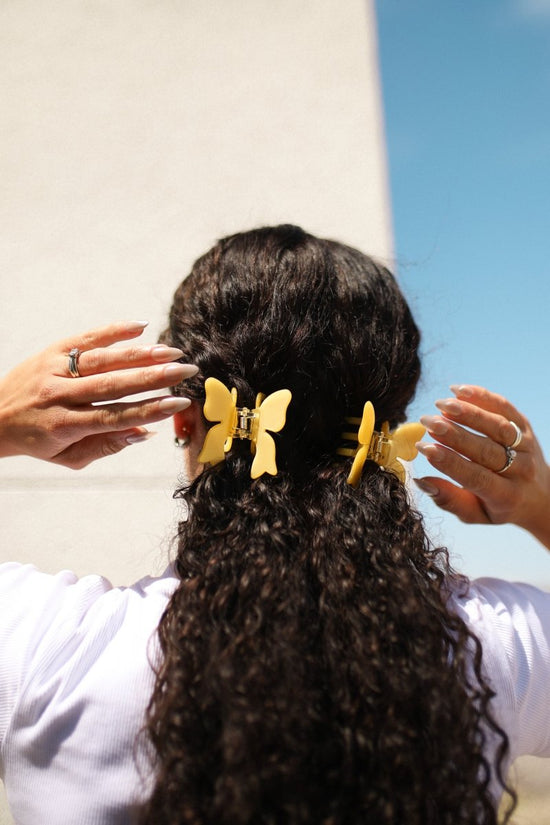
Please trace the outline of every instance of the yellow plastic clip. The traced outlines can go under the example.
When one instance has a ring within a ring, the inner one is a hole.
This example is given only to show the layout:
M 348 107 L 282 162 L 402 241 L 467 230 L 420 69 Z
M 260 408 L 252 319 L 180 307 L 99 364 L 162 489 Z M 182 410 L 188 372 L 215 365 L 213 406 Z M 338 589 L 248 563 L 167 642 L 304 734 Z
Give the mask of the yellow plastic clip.
M 251 477 L 255 479 L 266 473 L 277 475 L 275 442 L 270 433 L 282 430 L 286 422 L 286 412 L 292 396 L 289 390 L 279 390 L 266 397 L 260 394 L 256 397 L 256 405 L 254 409 L 237 407 L 237 392 L 235 388 L 230 391 L 220 380 L 211 377 L 206 380 L 205 385 L 206 397 L 203 409 L 206 420 L 217 423 L 208 430 L 198 461 L 202 463 L 217 464 L 225 459 L 225 454 L 231 449 L 233 438 L 249 439 L 254 457 L 251 468 Z
M 420 441 L 425 433 L 425 428 L 419 423 L 407 423 L 398 427 L 390 433 L 388 421 L 383 424 L 380 432 L 374 430 L 375 414 L 373 404 L 369 400 L 364 406 L 362 419 L 346 418 L 346 423 L 359 426 L 358 432 L 342 432 L 342 438 L 348 441 L 357 439 L 359 446 L 355 449 L 342 447 L 337 450 L 338 454 L 355 458 L 346 482 L 355 487 L 358 485 L 365 462 L 368 459 L 375 462 L 384 469 L 393 472 L 404 483 L 406 472 L 401 460 L 412 461 L 417 455 L 416 442 Z

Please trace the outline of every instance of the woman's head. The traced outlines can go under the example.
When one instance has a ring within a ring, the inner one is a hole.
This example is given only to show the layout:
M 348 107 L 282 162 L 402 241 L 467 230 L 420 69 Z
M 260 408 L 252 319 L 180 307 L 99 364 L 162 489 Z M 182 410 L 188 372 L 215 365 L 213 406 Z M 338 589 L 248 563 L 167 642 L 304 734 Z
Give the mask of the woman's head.
M 238 391 L 238 406 L 254 406 L 255 395 L 286 388 L 293 392 L 285 429 L 277 438 L 278 465 L 288 469 L 314 465 L 324 456 L 334 455 L 345 416 L 360 415 L 366 400 L 373 402 L 378 424 L 387 419 L 392 426 L 403 420 L 406 407 L 414 393 L 420 370 L 418 352 L 419 332 L 395 280 L 387 270 L 359 251 L 336 242 L 318 239 L 291 225 L 244 232 L 224 239 L 195 263 L 191 273 L 177 290 L 164 339 L 183 350 L 185 358 L 199 365 L 199 375 L 186 386 L 186 393 L 200 401 L 204 398 L 203 380 L 212 375 Z

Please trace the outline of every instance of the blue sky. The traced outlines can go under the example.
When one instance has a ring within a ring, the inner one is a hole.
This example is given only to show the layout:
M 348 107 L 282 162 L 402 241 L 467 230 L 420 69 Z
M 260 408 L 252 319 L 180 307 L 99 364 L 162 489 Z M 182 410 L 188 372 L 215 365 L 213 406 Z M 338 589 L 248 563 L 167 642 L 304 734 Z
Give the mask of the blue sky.
M 448 396 L 450 383 L 479 383 L 502 393 L 528 415 L 549 457 L 550 451 L 549 379 L 550 249 L 550 0 L 480 0 L 470 3 L 435 0 L 377 0 L 379 44 L 391 185 L 397 271 L 424 334 L 424 377 L 412 415 L 433 411 L 433 399 Z M 468 527 L 440 514 L 423 498 L 430 532 L 449 546 L 459 567 L 471 575 L 495 575 L 550 586 L 550 556 L 517 527 Z M 415 464 L 415 475 L 428 472 L 423 459 Z

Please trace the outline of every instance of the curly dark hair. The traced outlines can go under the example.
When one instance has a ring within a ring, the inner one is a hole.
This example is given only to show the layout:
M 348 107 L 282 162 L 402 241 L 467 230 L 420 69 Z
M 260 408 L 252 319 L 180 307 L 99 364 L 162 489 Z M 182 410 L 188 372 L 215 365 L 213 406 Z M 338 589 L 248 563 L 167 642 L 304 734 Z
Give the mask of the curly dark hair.
M 181 491 L 190 516 L 179 525 L 176 570 L 181 581 L 158 626 L 162 656 L 147 716 L 147 731 L 155 751 L 156 784 L 140 822 L 158 825 L 489 825 L 497 822 L 493 786 L 506 788 L 502 772 L 509 741 L 490 713 L 491 690 L 483 674 L 481 643 L 447 605 L 449 593 L 462 584 L 450 567 L 445 548 L 433 548 L 399 478 L 368 460 L 357 490 L 345 482 L 351 463 L 336 456 L 346 415 L 360 415 L 365 400 L 373 401 L 378 426 L 387 419 L 392 427 L 402 420 L 419 378 L 419 332 L 392 274 L 362 253 L 336 242 L 317 239 L 291 225 L 252 231 L 224 239 L 199 260 L 176 292 L 164 341 L 183 349 L 184 358 L 199 365 L 199 375 L 185 383 L 184 392 L 201 402 L 206 378 L 212 375 L 238 390 L 239 406 L 254 406 L 255 393 L 290 388 L 292 397 L 284 430 L 276 435 L 278 474 L 250 480 L 250 442 L 236 442 L 224 463 L 208 468 Z

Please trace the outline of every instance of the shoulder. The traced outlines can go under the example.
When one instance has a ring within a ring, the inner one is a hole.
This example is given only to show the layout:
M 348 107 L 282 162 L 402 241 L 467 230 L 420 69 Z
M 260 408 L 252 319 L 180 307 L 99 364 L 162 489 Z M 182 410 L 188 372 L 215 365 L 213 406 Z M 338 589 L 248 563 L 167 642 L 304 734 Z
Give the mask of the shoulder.
M 452 592 L 449 605 L 465 622 L 482 644 L 484 670 L 496 694 L 495 700 L 501 722 L 510 735 L 514 754 L 550 755 L 550 723 L 547 711 L 547 698 L 550 687 L 550 594 L 531 585 L 490 578 L 474 580 Z
M 63 571 L 54 575 L 43 573 L 31 565 L 8 563 L 0 565 L 0 745 L 16 706 L 39 683 L 50 697 L 70 670 L 74 678 L 80 679 L 97 669 L 108 648 L 116 650 L 129 661 L 129 651 L 144 651 L 178 582 L 170 568 L 159 578 L 147 577 L 128 587 L 115 587 L 104 577 L 91 575 L 80 578 L 70 571 Z M 129 665 L 135 666 L 141 660 L 134 655 Z

